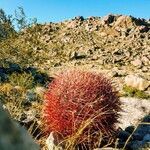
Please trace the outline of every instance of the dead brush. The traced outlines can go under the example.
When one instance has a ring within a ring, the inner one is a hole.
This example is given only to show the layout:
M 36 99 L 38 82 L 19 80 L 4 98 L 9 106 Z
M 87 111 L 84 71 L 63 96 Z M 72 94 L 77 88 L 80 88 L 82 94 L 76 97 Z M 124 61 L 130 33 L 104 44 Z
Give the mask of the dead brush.
M 3 99 L 1 100 L 3 104 L 4 104 L 6 108 L 4 108 L 8 111 L 12 118 L 18 120 L 18 117 L 19 119 L 21 113 L 23 112 L 22 103 L 24 100 L 25 93 L 25 89 L 21 88 L 17 88 L 19 89 L 13 87 L 11 84 L 6 83 L 5 85 L 5 83 L 0 86 L 1 97 L 3 97 Z

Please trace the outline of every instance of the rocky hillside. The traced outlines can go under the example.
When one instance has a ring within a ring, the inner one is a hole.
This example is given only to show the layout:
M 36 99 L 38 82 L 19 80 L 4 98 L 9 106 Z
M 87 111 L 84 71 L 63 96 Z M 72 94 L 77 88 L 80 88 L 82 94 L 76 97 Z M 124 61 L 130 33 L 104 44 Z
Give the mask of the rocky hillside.
M 145 72 L 149 69 L 149 63 L 150 55 L 149 57 L 150 48 L 149 50 L 150 40 L 150 23 L 143 19 L 138 19 L 128 16 L 123 16 L 119 15 L 117 16 L 113 15 L 109 15 L 102 18 L 90 17 L 86 19 L 82 17 L 77 17 L 69 21 L 65 21 L 60 23 L 51 23 L 44 25 L 38 25 L 32 28 L 35 34 L 32 34 L 27 30 L 22 33 L 21 37 L 23 37 L 22 40 L 30 42 L 25 44 L 31 44 L 31 40 L 35 35 L 40 45 L 32 45 L 32 48 L 39 53 L 44 53 L 45 49 L 48 50 L 47 54 L 50 57 L 62 57 L 62 59 L 59 59 L 59 66 L 60 64 L 69 60 L 80 59 L 78 62 L 85 63 L 92 63 L 92 61 L 96 61 L 100 65 L 126 66 L 130 65 L 133 69 L 140 68 Z M 55 61 L 54 65 L 58 65 Z
M 38 24 L 21 32 L 18 37 L 8 43 L 11 44 L 12 48 L 16 48 L 20 51 L 24 51 L 27 53 L 32 53 L 34 57 L 42 56 L 46 59 L 42 61 L 43 66 L 44 65 L 48 64 L 50 68 L 51 64 L 55 65 L 60 65 L 66 62 L 74 60 L 79 60 L 76 62 L 85 63 L 89 63 L 91 64 L 94 60 L 97 64 L 102 65 L 125 66 L 129 66 L 134 69 L 139 68 L 144 72 L 148 71 L 149 67 L 149 58 L 150 47 L 149 49 L 150 41 L 150 22 L 143 19 L 138 19 L 130 16 L 114 15 L 109 15 L 102 18 L 96 17 L 90 17 L 85 19 L 81 16 L 77 17 L 71 20 L 58 23 L 49 23 L 42 25 Z M 23 43 L 20 46 L 19 43 Z
M 121 77 L 131 73 L 139 74 L 148 80 L 150 80 L 150 36 L 150 21 L 143 19 L 138 19 L 131 16 L 115 15 L 108 15 L 102 18 L 98 17 L 90 17 L 85 19 L 82 16 L 76 17 L 73 19 L 58 23 L 37 24 L 29 28 L 25 29 L 16 36 L 5 41 L 0 43 L 2 53 L 0 55 L 3 63 L 5 60 L 25 66 L 32 66 L 38 68 L 42 70 L 49 70 L 52 74 L 52 70 L 58 70 L 58 68 L 70 67 L 75 66 L 82 66 L 85 68 L 91 68 L 95 70 L 107 69 L 110 70 L 112 75 Z

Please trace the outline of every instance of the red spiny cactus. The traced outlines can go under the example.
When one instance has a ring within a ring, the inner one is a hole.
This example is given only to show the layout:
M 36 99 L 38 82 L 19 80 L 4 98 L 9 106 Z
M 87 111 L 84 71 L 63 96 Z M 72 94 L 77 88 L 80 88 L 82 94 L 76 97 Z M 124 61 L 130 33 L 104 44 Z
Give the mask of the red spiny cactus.
M 90 72 L 74 70 L 69 70 L 71 71 L 66 71 L 61 73 L 50 83 L 48 91 L 45 93 L 45 97 L 43 115 L 45 121 L 45 125 L 48 132 L 52 131 L 61 133 L 65 137 L 73 135 L 77 132 L 83 122 L 90 118 L 93 119 L 91 124 L 87 126 L 87 127 L 82 133 L 81 137 L 85 137 L 89 131 L 93 134 L 100 131 L 105 135 L 111 135 L 115 130 L 115 126 L 114 126 L 117 121 L 118 117 L 118 113 L 120 110 L 120 103 L 117 92 L 115 90 L 112 86 L 110 81 L 103 76 L 102 74 L 98 74 Z

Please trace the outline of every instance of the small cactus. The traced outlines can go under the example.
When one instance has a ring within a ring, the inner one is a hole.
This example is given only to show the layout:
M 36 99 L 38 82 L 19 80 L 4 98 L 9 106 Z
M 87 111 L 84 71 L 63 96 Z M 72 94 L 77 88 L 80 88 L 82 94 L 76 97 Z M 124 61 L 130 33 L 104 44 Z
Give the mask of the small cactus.
M 46 129 L 49 133 L 53 131 L 53 132 L 60 133 L 63 137 L 67 137 L 72 136 L 76 134 L 83 123 L 90 119 L 90 123 L 86 126 L 80 135 L 80 140 L 86 139 L 89 133 L 94 136 L 95 132 L 101 132 L 104 136 L 109 136 L 113 134 L 115 130 L 115 125 L 119 116 L 118 112 L 120 111 L 120 103 L 117 92 L 112 86 L 111 81 L 105 78 L 102 74 L 98 74 L 90 72 L 75 70 L 70 70 L 61 73 L 51 82 L 47 91 L 44 96 L 45 98 L 44 103 L 43 116 L 45 123 Z

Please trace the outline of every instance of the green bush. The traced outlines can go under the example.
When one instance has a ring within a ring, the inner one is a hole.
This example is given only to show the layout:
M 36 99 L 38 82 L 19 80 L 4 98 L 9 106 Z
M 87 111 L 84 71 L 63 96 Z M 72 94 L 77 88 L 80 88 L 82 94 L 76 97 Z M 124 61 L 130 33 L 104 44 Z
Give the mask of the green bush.
M 125 85 L 123 88 L 124 93 L 125 91 L 125 96 L 135 97 L 139 98 L 146 99 L 150 98 L 150 95 L 146 93 L 143 91 L 141 91 L 135 88 L 128 86 Z
M 0 9 L 0 42 L 3 40 L 7 39 L 7 38 L 12 36 L 12 35 L 16 33 L 14 29 L 14 27 L 12 23 L 12 17 L 10 15 L 6 15 L 3 9 Z

